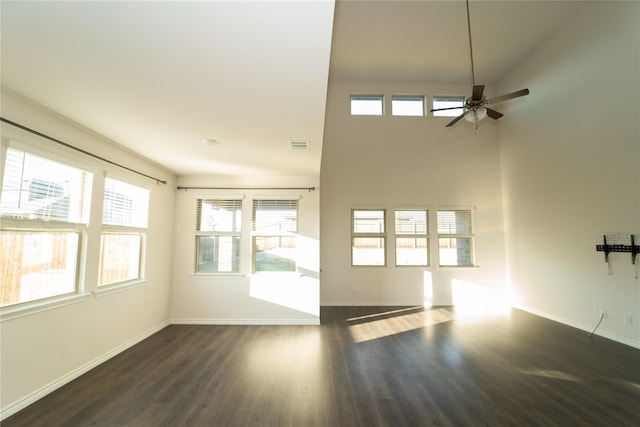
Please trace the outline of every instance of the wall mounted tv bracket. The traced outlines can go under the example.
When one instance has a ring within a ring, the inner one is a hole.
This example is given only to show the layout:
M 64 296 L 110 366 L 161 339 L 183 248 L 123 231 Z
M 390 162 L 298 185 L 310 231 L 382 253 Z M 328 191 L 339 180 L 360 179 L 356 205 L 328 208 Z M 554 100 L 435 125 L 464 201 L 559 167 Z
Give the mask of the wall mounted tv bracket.
M 599 245 L 596 245 L 596 250 L 599 251 L 604 252 L 605 261 L 609 264 L 610 275 L 611 273 L 611 266 L 609 260 L 609 254 L 613 252 L 622 252 L 631 254 L 631 261 L 634 266 L 636 263 L 636 258 L 640 250 L 640 246 L 635 244 L 635 235 L 631 234 L 630 239 L 631 245 L 621 244 L 607 244 L 607 236 L 603 234 L 603 244 Z M 636 271 L 636 279 L 638 278 Z

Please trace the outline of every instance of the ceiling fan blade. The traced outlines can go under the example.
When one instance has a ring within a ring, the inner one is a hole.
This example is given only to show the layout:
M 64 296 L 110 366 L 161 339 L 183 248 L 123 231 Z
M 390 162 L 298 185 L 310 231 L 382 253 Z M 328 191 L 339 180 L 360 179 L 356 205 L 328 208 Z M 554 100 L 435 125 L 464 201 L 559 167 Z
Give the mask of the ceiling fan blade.
M 455 118 L 446 125 L 446 127 L 450 127 L 456 124 L 459 120 L 463 118 L 466 113 L 464 113 L 459 116 Z
M 503 114 L 499 112 L 489 108 L 486 108 L 487 112 L 487 115 L 493 119 L 496 120 L 502 117 L 503 115 Z
M 435 109 L 428 110 L 431 112 L 442 111 L 450 110 L 461 109 L 465 107 L 463 106 L 457 106 L 455 107 L 451 107 Z
M 489 99 L 485 102 L 488 104 L 492 104 L 502 102 L 511 99 L 527 95 L 529 94 L 529 90 L 527 89 L 523 89 L 518 91 L 517 91 L 506 94 Z
M 481 101 L 482 99 L 483 93 L 485 86 L 483 85 L 474 85 L 473 88 L 472 97 L 472 101 Z

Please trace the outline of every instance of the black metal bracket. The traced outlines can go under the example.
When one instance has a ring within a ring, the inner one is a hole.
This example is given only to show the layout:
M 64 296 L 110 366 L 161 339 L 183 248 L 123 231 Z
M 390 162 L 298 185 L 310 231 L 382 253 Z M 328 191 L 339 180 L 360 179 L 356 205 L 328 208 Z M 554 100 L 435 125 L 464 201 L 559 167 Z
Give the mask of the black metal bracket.
M 631 245 L 617 244 L 611 245 L 607 243 L 606 234 L 603 238 L 603 244 L 599 245 L 596 245 L 596 250 L 599 251 L 604 252 L 605 262 L 609 262 L 609 254 L 613 252 L 630 253 L 631 255 L 632 264 L 636 264 L 636 257 L 639 252 L 640 254 L 640 245 L 635 245 L 635 237 L 632 233 L 630 236 L 631 240 Z

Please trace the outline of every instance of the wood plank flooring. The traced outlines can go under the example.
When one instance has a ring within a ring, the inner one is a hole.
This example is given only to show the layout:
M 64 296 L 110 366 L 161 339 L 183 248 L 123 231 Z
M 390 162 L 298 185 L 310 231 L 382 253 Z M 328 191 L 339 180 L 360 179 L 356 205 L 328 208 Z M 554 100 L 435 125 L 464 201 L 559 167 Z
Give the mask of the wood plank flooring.
M 296 426 L 607 426 L 640 426 L 640 351 L 597 336 L 590 338 L 585 332 L 516 310 L 500 317 L 462 316 L 452 308 L 392 307 L 322 307 L 320 326 L 209 326 L 172 325 L 2 422 L 2 427 L 74 426 Z

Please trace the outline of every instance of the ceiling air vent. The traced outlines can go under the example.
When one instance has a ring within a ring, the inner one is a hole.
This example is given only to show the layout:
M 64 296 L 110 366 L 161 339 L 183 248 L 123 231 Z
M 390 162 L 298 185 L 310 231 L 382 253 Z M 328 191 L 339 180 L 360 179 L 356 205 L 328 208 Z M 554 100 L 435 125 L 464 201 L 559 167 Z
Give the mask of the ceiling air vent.
M 294 141 L 289 141 L 290 145 L 291 150 L 307 150 L 309 149 L 309 145 L 308 141 L 303 141 L 298 140 Z

